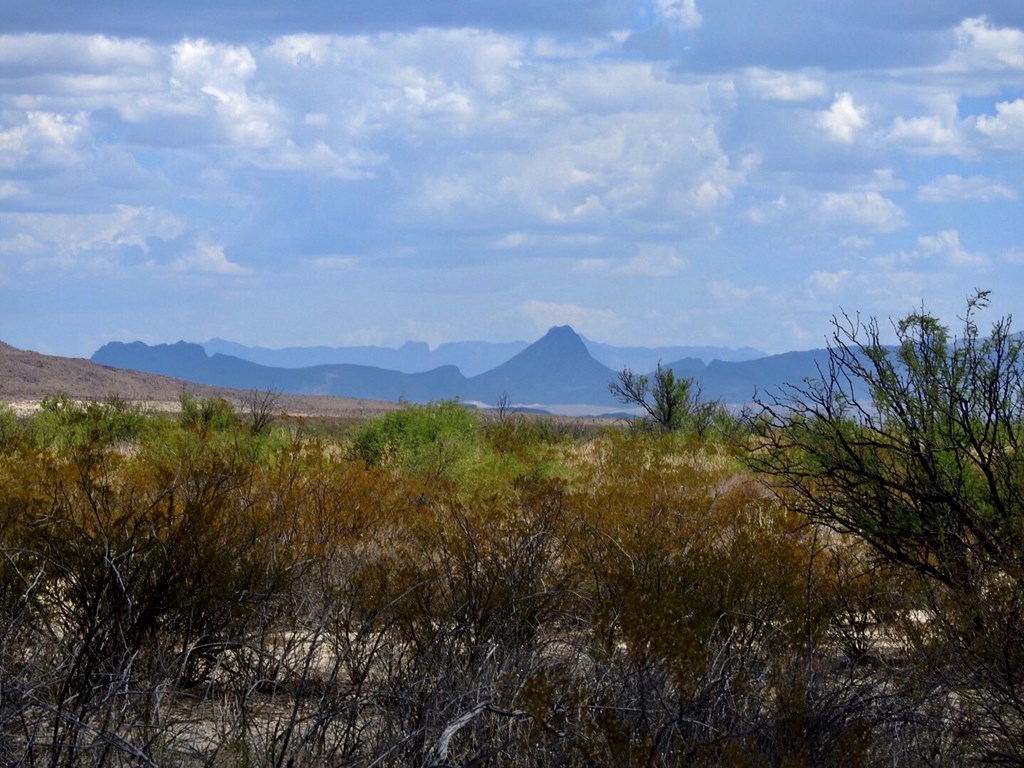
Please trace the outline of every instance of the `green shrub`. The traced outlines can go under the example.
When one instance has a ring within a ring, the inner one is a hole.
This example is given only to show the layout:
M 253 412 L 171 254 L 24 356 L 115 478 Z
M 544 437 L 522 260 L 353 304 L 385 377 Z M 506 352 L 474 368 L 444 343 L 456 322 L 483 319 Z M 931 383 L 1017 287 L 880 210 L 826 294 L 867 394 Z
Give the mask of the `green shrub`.
M 356 456 L 369 464 L 394 466 L 413 474 L 426 474 L 439 477 L 450 475 L 475 455 L 480 444 L 480 427 L 477 415 L 456 401 L 444 401 L 427 405 L 406 404 L 403 408 L 369 422 L 355 432 L 353 445 Z
M 99 402 L 77 402 L 64 393 L 43 398 L 39 411 L 30 419 L 28 429 L 38 445 L 62 449 L 90 446 L 97 447 L 129 442 L 137 438 L 145 426 L 146 417 L 139 406 L 116 396 L 109 397 Z
M 22 432 L 22 426 L 14 410 L 8 404 L 0 405 L 0 448 L 8 446 L 13 441 L 16 436 Z
M 179 398 L 181 408 L 179 422 L 183 428 L 204 437 L 217 433 L 224 432 L 235 429 L 241 425 L 241 419 L 229 402 L 222 397 L 197 398 L 184 391 Z

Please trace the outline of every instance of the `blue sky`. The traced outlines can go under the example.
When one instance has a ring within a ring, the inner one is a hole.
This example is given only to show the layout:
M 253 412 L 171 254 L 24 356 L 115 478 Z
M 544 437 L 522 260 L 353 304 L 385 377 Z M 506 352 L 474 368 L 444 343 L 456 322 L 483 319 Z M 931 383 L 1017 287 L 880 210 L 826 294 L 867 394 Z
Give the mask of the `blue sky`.
M 1010 2 L 710 0 L 448 0 L 363 3 L 307 2 L 0 2 L 0 340 L 53 354 L 87 356 L 108 340 L 199 341 L 215 336 L 266 346 L 537 339 L 551 325 L 568 323 L 591 339 L 612 343 L 750 345 L 772 352 L 821 346 L 836 311 L 895 318 L 923 305 L 952 324 L 974 288 L 993 289 L 993 316 L 1016 312 L 1024 280 L 1024 3 Z

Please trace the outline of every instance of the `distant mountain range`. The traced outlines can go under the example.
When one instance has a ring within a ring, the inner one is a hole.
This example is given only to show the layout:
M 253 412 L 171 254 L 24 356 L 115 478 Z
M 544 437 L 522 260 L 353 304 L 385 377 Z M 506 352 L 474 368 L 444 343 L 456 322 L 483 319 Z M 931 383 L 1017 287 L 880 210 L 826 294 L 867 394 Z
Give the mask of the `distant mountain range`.
M 432 352 L 426 345 L 408 344 L 397 350 L 373 347 L 341 348 L 293 348 L 289 350 L 260 350 L 215 339 L 206 345 L 182 342 L 149 346 L 141 342 L 104 344 L 92 357 L 93 362 L 113 367 L 160 374 L 188 381 L 237 389 L 270 389 L 285 393 L 424 402 L 452 398 L 493 406 L 503 396 L 514 405 L 540 407 L 556 413 L 591 414 L 621 410 L 621 405 L 611 397 L 607 387 L 624 365 L 639 373 L 653 370 L 660 359 L 678 375 L 695 378 L 706 397 L 732 404 L 749 403 L 756 393 L 817 376 L 818 366 L 828 361 L 826 349 L 747 358 L 756 350 L 728 350 L 729 360 L 700 358 L 718 347 L 619 348 L 588 342 L 568 326 L 553 327 L 539 340 L 529 345 L 491 345 L 481 342 L 445 345 Z M 303 361 L 322 360 L 324 355 L 346 355 L 356 359 L 400 362 L 405 367 L 415 367 L 411 361 L 456 360 L 474 372 L 469 375 L 452 363 L 417 372 L 353 362 L 294 365 Z M 499 361 L 492 367 L 478 372 L 484 360 Z M 674 360 L 664 353 L 673 351 L 686 353 Z M 242 358 L 243 354 L 276 364 Z M 211 349 L 234 350 L 236 355 Z
M 330 347 L 326 346 L 272 348 L 247 346 L 218 338 L 214 338 L 200 344 L 209 355 L 224 354 L 270 367 L 297 368 L 339 364 L 352 364 L 388 369 L 406 373 L 426 372 L 442 366 L 455 365 L 466 376 L 471 377 L 494 369 L 528 347 L 529 342 L 519 341 L 499 343 L 478 341 L 444 343 L 432 350 L 425 342 L 410 341 L 397 348 L 369 346 Z M 589 354 L 600 363 L 617 371 L 626 366 L 633 370 L 642 371 L 654 369 L 658 363 L 693 357 L 708 363 L 714 360 L 741 361 L 764 357 L 765 353 L 750 347 L 737 349 L 714 346 L 620 347 L 592 341 L 580 336 Z

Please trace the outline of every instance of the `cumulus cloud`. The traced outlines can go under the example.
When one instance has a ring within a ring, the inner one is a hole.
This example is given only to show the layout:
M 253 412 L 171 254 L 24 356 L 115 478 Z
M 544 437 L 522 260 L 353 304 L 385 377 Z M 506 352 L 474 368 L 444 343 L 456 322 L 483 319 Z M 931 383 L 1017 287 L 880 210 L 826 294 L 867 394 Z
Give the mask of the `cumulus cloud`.
M 256 75 L 257 65 L 255 58 L 247 47 L 213 43 L 203 39 L 185 39 L 174 46 L 171 53 L 171 67 L 172 85 L 178 90 L 194 93 L 210 104 L 219 118 L 220 126 L 227 139 L 242 146 L 263 147 L 282 135 L 278 108 L 271 98 L 249 95 L 246 83 Z
M 955 230 L 944 230 L 933 236 L 919 236 L 917 239 L 919 254 L 924 257 L 943 257 L 952 267 L 984 267 L 990 265 L 990 260 L 986 255 L 967 251 L 961 243 L 959 232 Z
M 753 205 L 748 208 L 745 214 L 748 219 L 755 224 L 760 225 L 766 225 L 776 222 L 787 209 L 787 201 L 785 195 L 781 195 L 774 200 Z
M 632 277 L 651 277 L 662 278 L 675 276 L 682 272 L 687 266 L 687 260 L 679 255 L 677 249 L 671 246 L 652 244 L 642 244 L 638 249 L 637 255 L 612 270 L 613 274 Z
M 855 250 L 860 250 L 868 248 L 875 244 L 875 238 L 868 236 L 847 235 L 840 238 L 839 241 L 840 246 Z
M 851 226 L 875 232 L 890 232 L 907 225 L 905 213 L 897 204 L 877 192 L 867 191 L 863 192 L 827 193 L 820 197 L 819 209 L 827 220 L 843 225 Z
M 852 143 L 860 131 L 867 124 L 866 117 L 867 109 L 857 105 L 849 92 L 838 93 L 829 109 L 818 113 L 818 124 L 832 140 L 842 143 Z
M 5 256 L 25 256 L 42 253 L 45 249 L 44 244 L 30 234 L 23 232 L 19 232 L 10 237 L 4 239 L 0 239 L 0 255 Z
M 744 304 L 757 297 L 765 295 L 767 291 L 765 286 L 742 287 L 729 280 L 713 280 L 708 283 L 708 289 L 710 296 L 718 302 L 732 304 Z
M 527 247 L 535 245 L 537 241 L 535 236 L 520 232 L 511 232 L 501 237 L 492 244 L 492 248 L 503 249 L 515 249 Z
M 897 265 L 915 265 L 918 271 L 906 274 L 915 274 L 918 281 L 923 283 L 942 274 L 949 280 L 955 273 L 950 270 L 987 268 L 991 266 L 991 259 L 984 253 L 970 251 L 962 244 L 959 230 L 953 229 L 941 230 L 933 235 L 918 235 L 915 248 L 880 257 L 876 260 L 876 264 L 889 276 L 904 275 L 896 269 Z
M 490 213 L 502 219 L 516 214 L 547 224 L 599 224 L 613 217 L 676 217 L 681 219 L 708 215 L 728 203 L 747 171 L 734 166 L 720 144 L 706 88 L 671 82 L 649 66 L 600 63 L 575 68 L 552 84 L 542 79 L 530 81 L 530 90 L 555 88 L 560 97 L 577 102 L 575 120 L 559 115 L 525 113 L 521 119 L 532 125 L 529 138 L 517 139 L 489 156 L 487 163 L 470 162 L 454 174 L 450 165 L 427 177 L 417 201 L 424 211 Z M 507 135 L 503 128 L 495 135 Z
M 13 117 L 10 123 L 0 128 L 0 170 L 13 171 L 66 167 L 79 164 L 85 161 L 89 137 L 88 117 L 85 113 L 63 114 L 43 111 L 29 110 L 22 115 Z
M 680 255 L 676 247 L 662 244 L 645 243 L 638 246 L 636 255 L 624 261 L 606 257 L 587 257 L 574 260 L 574 269 L 583 272 L 621 277 L 654 278 L 666 278 L 676 276 L 687 268 L 687 260 Z
M 0 35 L 0 65 L 10 72 L 31 72 L 35 77 L 42 73 L 73 72 L 105 73 L 127 67 L 138 68 L 150 68 L 158 65 L 159 57 L 156 47 L 146 41 L 138 39 L 123 39 L 100 34 L 86 35 L 29 33 Z
M 250 271 L 242 266 L 229 260 L 225 253 L 223 245 L 210 243 L 199 243 L 190 251 L 170 263 L 170 269 L 175 272 L 188 273 L 200 273 L 226 275 L 239 275 L 246 274 Z
M 859 190 L 883 192 L 885 191 L 904 189 L 908 185 L 899 178 L 893 168 L 877 168 L 872 171 L 869 177 L 855 187 Z
M 530 56 L 539 59 L 557 59 L 561 60 L 578 59 L 589 59 L 612 51 L 616 44 L 612 36 L 605 38 L 592 38 L 569 41 L 546 36 L 542 36 L 530 42 L 529 49 Z
M 356 96 L 363 115 L 360 119 L 401 119 L 411 124 L 440 120 L 470 130 L 474 119 L 500 119 L 501 115 L 484 112 L 479 107 L 480 99 L 492 99 L 508 92 L 527 52 L 527 43 L 523 38 L 472 29 L 424 28 L 411 33 L 347 36 L 301 34 L 284 36 L 274 41 L 267 50 L 269 56 L 299 72 L 314 68 L 335 78 L 343 104 Z
M 891 127 L 886 135 L 892 141 L 910 144 L 918 144 L 933 147 L 951 147 L 956 144 L 957 134 L 955 128 L 945 124 L 943 120 L 936 116 L 920 116 L 911 118 L 899 117 L 895 118 Z
M 1018 198 L 1018 191 L 1013 187 L 986 176 L 963 177 L 957 174 L 949 174 L 936 178 L 918 188 L 917 198 L 922 202 L 931 203 L 950 203 L 975 201 L 988 203 L 992 202 L 1014 200 Z
M 316 140 L 308 145 L 299 145 L 289 138 L 273 146 L 272 151 L 252 153 L 248 159 L 253 166 L 264 170 L 294 172 L 309 172 L 342 179 L 355 180 L 373 178 L 374 168 L 385 163 L 387 159 L 386 155 L 365 150 L 349 149 L 343 156 L 322 140 Z
M 84 214 L 46 213 L 15 213 L 0 215 L 0 235 L 9 248 L 20 246 L 9 253 L 39 254 L 24 266 L 31 269 L 50 267 L 61 269 L 106 268 L 116 265 L 126 248 L 148 253 L 152 240 L 172 240 L 182 233 L 184 226 L 180 219 L 159 208 L 119 205 L 109 212 Z
M 0 200 L 12 199 L 26 195 L 28 188 L 25 184 L 12 181 L 2 181 L 0 184 Z
M 844 284 L 848 282 L 852 274 L 850 270 L 845 269 L 834 272 L 818 271 L 814 271 L 808 279 L 807 283 L 810 290 L 814 295 L 826 294 L 835 294 Z
M 956 49 L 949 63 L 956 68 L 974 70 L 978 69 L 999 70 L 1024 70 L 1024 30 L 1006 27 L 1002 28 L 995 27 L 989 17 L 981 16 L 963 20 L 955 30 Z
M 958 111 L 956 94 L 945 93 L 940 96 L 931 99 L 929 105 L 932 110 L 930 114 L 910 116 L 895 116 L 887 130 L 882 132 L 881 139 L 885 143 L 925 154 L 938 155 L 960 155 L 967 149 L 962 123 Z
M 795 103 L 828 98 L 829 90 L 824 81 L 801 72 L 790 72 L 757 68 L 751 68 L 744 71 L 746 79 L 761 98 L 770 101 Z
M 684 30 L 692 30 L 700 27 L 702 23 L 702 17 L 696 6 L 696 0 L 652 0 L 654 10 L 657 17 L 673 28 Z
M 975 125 L 977 131 L 981 134 L 994 146 L 1001 149 L 1011 149 L 1019 150 L 1024 148 L 1024 99 L 1017 99 L 1011 102 L 1000 102 L 996 104 L 996 112 L 995 116 L 983 115 L 976 118 Z

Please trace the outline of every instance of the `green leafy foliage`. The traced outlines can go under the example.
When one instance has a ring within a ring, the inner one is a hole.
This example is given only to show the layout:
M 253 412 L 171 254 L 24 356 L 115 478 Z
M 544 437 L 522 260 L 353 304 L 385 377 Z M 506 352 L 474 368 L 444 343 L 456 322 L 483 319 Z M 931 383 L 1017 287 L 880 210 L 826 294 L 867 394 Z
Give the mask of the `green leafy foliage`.
M 233 430 L 239 426 L 241 419 L 232 406 L 222 397 L 197 398 L 184 391 L 179 397 L 180 411 L 179 421 L 185 429 L 204 437 L 221 432 Z
M 668 432 L 682 431 L 701 440 L 712 439 L 734 439 L 738 433 L 742 422 L 731 414 L 726 406 L 719 402 L 703 400 L 700 385 L 692 378 L 677 378 L 673 369 L 663 367 L 659 361 L 656 371 L 650 376 L 636 374 L 627 367 L 609 385 L 610 394 L 623 404 L 638 407 L 645 415 L 636 423 L 645 428 L 653 428 Z
M 0 450 L 12 444 L 15 439 L 21 434 L 23 430 L 22 425 L 12 407 L 5 405 L 0 405 Z
M 428 405 L 405 404 L 403 408 L 372 420 L 356 432 L 353 438 L 353 448 L 358 457 L 370 464 L 398 467 L 410 473 L 422 473 L 429 476 L 442 477 L 457 473 L 472 461 L 480 440 L 480 425 L 476 415 L 456 401 L 444 401 Z
M 39 445 L 55 448 L 70 448 L 86 446 L 107 446 L 119 443 L 127 443 L 138 437 L 146 422 L 145 416 L 139 407 L 118 397 L 112 396 L 101 402 L 76 402 L 64 394 L 44 398 L 37 413 L 29 421 L 28 429 Z
M 881 342 L 877 321 L 836 320 L 829 368 L 821 380 L 793 389 L 765 404 L 761 435 L 750 465 L 772 476 L 790 504 L 813 520 L 866 541 L 878 558 L 920 580 L 918 611 L 927 616 L 933 631 L 912 631 L 929 665 L 928 675 L 940 677 L 966 701 L 977 701 L 974 741 L 982 731 L 983 752 L 1013 762 L 1024 760 L 1024 743 L 1019 726 L 1023 719 L 1024 662 L 1012 649 L 1024 642 L 1024 630 L 1018 610 L 1024 589 L 1024 340 L 1011 332 L 1009 318 L 998 319 L 983 336 L 975 318 L 989 303 L 984 291 L 969 298 L 957 337 L 934 316 L 919 310 L 893 324 L 898 343 L 891 349 Z M 866 387 L 871 398 L 858 397 L 859 387 Z

